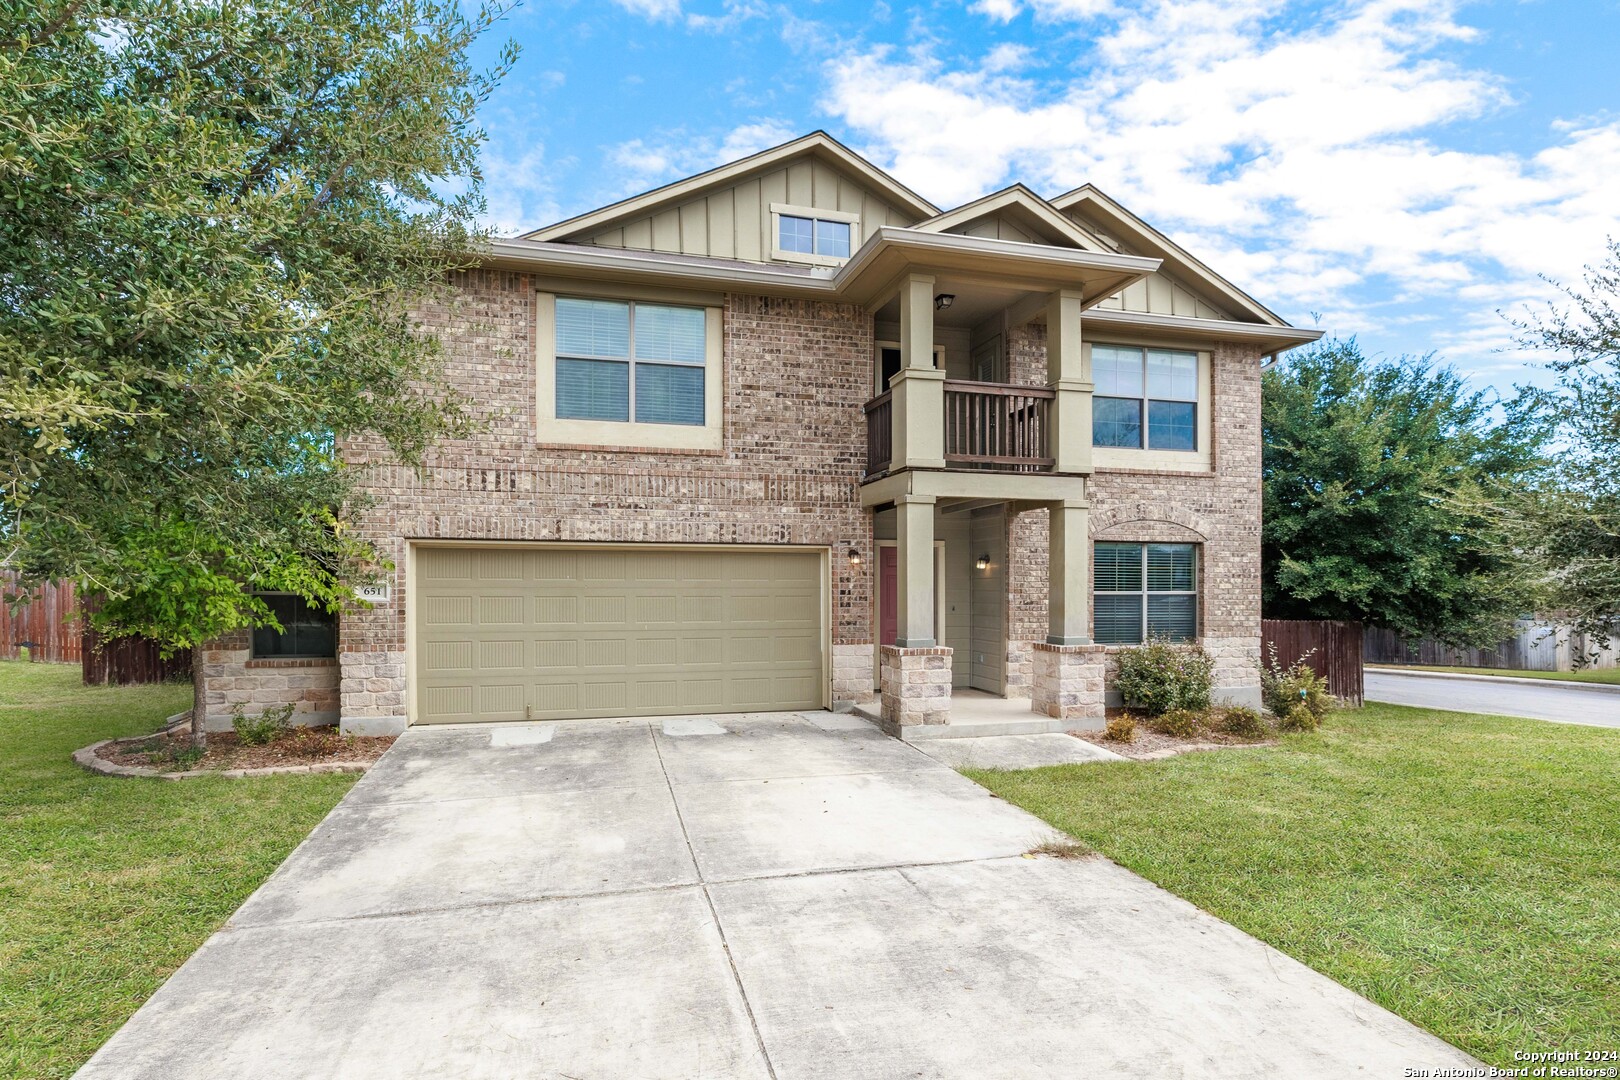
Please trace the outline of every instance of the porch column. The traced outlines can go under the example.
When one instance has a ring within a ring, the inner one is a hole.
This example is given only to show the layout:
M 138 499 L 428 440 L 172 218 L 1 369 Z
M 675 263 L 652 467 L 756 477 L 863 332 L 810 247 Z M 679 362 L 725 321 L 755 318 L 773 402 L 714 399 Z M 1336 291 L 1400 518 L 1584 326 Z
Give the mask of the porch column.
M 892 379 L 892 468 L 944 468 L 944 372 L 934 368 L 934 276 L 912 274 L 901 282 L 899 296 L 901 331 L 901 370 Z
M 1049 628 L 1047 643 L 1054 645 L 1084 645 L 1090 643 L 1088 612 L 1090 581 L 1089 508 L 1087 503 L 1065 501 L 1052 504 L 1049 510 Z
M 897 531 L 896 536 L 897 619 L 896 645 L 902 648 L 930 648 L 935 646 L 935 605 L 934 532 L 935 498 L 931 496 L 902 496 L 896 500 Z
M 1065 473 L 1090 473 L 1092 468 L 1092 376 L 1082 345 L 1081 322 L 1083 298 L 1079 291 L 1061 290 L 1050 295 L 1046 311 L 1048 383 L 1056 392 L 1050 422 L 1055 471 Z

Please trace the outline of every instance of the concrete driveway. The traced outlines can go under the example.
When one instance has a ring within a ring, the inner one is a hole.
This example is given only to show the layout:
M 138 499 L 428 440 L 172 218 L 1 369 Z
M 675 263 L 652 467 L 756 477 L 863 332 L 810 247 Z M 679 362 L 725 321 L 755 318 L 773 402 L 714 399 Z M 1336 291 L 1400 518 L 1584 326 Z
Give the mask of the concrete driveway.
M 817 714 L 410 730 L 259 890 L 79 1073 L 84 1078 L 577 1078 L 744 1078 L 1399 1077 L 1407 1069 L 1470 1065 L 1467 1056 L 1107 860 L 1025 857 L 1048 829 L 931 758 L 851 717 Z
M 1458 711 L 1558 721 L 1577 724 L 1620 728 L 1620 687 L 1598 686 L 1486 676 L 1465 677 L 1444 673 L 1405 672 L 1369 667 L 1364 670 L 1365 697 L 1373 701 Z

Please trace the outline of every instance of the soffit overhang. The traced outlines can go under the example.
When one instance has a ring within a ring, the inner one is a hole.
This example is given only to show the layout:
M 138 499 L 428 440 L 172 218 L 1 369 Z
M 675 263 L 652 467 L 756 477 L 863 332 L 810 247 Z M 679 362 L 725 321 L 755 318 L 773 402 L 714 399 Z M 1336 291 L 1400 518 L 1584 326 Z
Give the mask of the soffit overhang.
M 1160 267 L 1158 259 L 884 226 L 876 230 L 848 262 L 838 268 L 798 267 L 519 239 L 487 241 L 477 261 L 481 267 L 609 281 L 761 293 L 778 296 L 827 299 L 871 306 L 888 298 L 907 274 L 949 274 L 952 279 L 1033 292 L 1078 291 L 1087 305 L 1105 299 Z

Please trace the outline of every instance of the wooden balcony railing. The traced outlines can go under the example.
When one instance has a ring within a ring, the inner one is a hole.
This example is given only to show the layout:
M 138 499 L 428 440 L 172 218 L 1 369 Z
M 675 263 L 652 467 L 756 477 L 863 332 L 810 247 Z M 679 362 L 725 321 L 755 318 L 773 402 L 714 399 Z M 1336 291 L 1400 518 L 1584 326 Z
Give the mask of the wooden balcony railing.
M 1054 462 L 1050 444 L 1050 409 L 1056 391 L 1043 387 L 948 380 L 944 384 L 944 454 L 947 464 L 1004 471 L 1040 471 L 1052 469 Z
M 944 456 L 948 466 L 1014 472 L 1047 471 L 1055 465 L 1050 442 L 1050 412 L 1055 391 L 1043 387 L 950 380 L 944 381 Z M 891 469 L 893 452 L 892 390 L 873 399 L 864 406 L 867 423 L 867 476 L 873 476 Z
M 889 470 L 892 457 L 892 391 L 887 391 L 870 401 L 864 406 L 867 423 L 867 475 L 871 476 Z

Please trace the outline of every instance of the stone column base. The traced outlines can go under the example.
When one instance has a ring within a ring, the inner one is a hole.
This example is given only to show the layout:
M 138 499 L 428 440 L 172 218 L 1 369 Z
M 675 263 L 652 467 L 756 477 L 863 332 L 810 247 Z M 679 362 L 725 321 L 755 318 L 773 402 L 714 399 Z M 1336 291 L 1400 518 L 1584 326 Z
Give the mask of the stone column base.
M 898 737 L 904 727 L 927 724 L 944 724 L 948 722 L 952 684 L 952 649 L 947 647 L 912 648 L 884 645 L 880 652 L 881 725 L 886 732 Z
M 1101 729 L 1104 725 L 1105 710 L 1104 681 L 1105 647 L 1097 645 L 1054 645 L 1041 642 L 1033 644 L 1033 669 L 1032 712 L 1057 719 L 1087 721 L 1075 727 L 1087 729 Z

